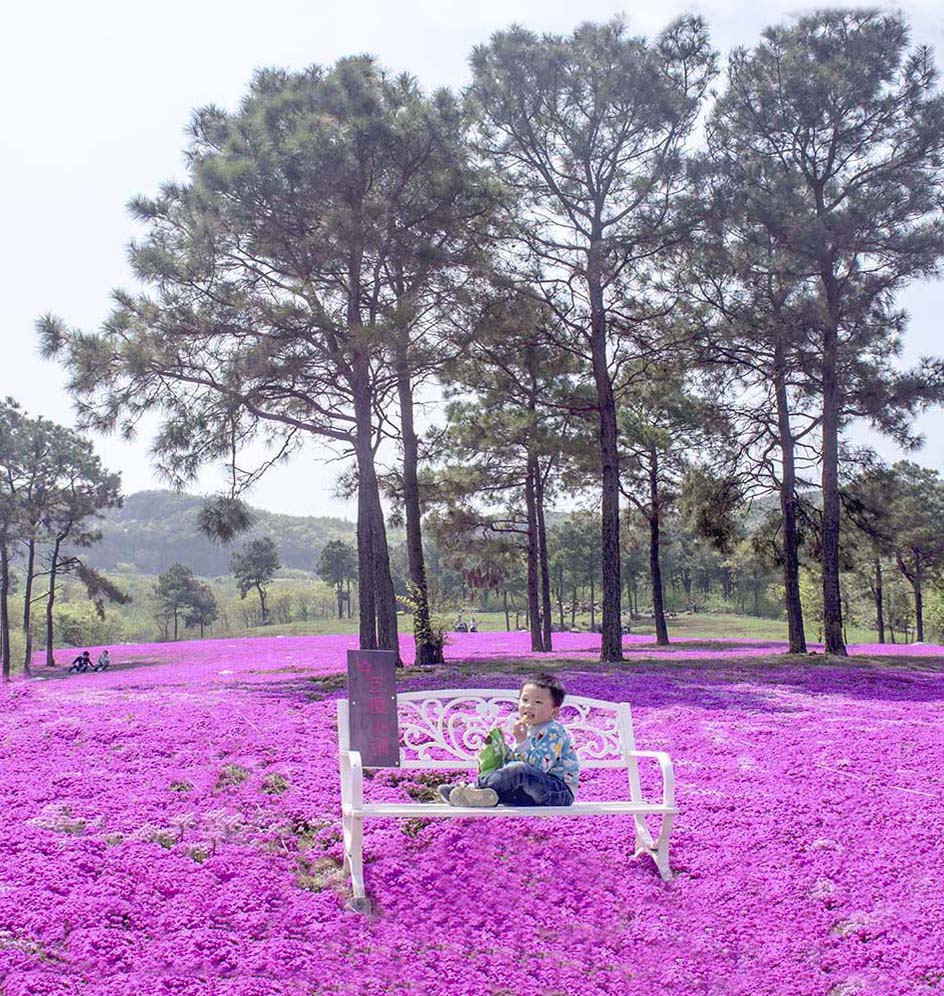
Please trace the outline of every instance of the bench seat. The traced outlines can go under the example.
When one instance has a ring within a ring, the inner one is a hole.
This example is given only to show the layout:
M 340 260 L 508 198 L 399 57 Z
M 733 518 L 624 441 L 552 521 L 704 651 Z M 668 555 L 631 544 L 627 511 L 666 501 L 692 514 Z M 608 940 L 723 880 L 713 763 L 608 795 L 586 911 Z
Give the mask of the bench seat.
M 419 816 L 428 817 L 537 817 L 602 815 L 673 814 L 678 811 L 673 807 L 629 802 L 602 802 L 575 802 L 570 806 L 543 806 L 523 807 L 498 805 L 494 807 L 459 807 L 445 804 L 421 803 L 387 803 L 367 804 L 345 811 L 355 817 L 379 817 L 406 818 Z

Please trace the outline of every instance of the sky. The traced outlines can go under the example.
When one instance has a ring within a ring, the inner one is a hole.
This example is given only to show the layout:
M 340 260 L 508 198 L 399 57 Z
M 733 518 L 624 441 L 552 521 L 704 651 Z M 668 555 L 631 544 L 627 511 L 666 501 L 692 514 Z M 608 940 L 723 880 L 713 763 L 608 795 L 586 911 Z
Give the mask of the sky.
M 128 242 L 138 234 L 125 206 L 134 195 L 155 193 L 164 181 L 184 178 L 185 130 L 193 109 L 210 104 L 235 110 L 256 68 L 275 66 L 298 69 L 357 53 L 373 53 L 388 70 L 411 72 L 427 90 L 442 85 L 460 89 L 468 80 L 468 56 L 474 46 L 515 21 L 539 32 L 569 33 L 579 22 L 624 16 L 632 33 L 653 36 L 680 13 L 699 13 L 707 19 L 714 44 L 724 58 L 734 45 L 755 45 L 764 26 L 784 21 L 811 8 L 770 0 L 764 4 L 739 0 L 686 4 L 677 0 L 620 7 L 615 0 L 461 0 L 350 0 L 344 3 L 291 0 L 171 0 L 147 4 L 125 0 L 34 0 L 6 12 L 0 47 L 0 91 L 4 96 L 0 148 L 0 396 L 13 396 L 29 412 L 69 425 L 75 422 L 62 370 L 36 353 L 35 318 L 53 312 L 75 328 L 95 329 L 109 313 L 112 289 L 135 287 L 126 256 Z M 313 445 L 265 477 L 247 497 L 252 505 L 290 514 L 355 516 L 354 505 L 335 496 L 334 483 L 341 467 Z M 944 280 L 910 288 L 900 299 L 912 315 L 903 362 L 943 352 Z M 108 469 L 122 471 L 124 493 L 165 486 L 151 471 L 147 431 L 129 444 L 114 437 L 95 437 L 96 447 Z M 912 26 L 912 40 L 934 46 L 939 66 L 944 66 L 944 13 L 936 0 L 916 0 L 899 6 Z M 944 412 L 936 410 L 918 419 L 927 445 L 909 458 L 944 472 Z M 222 476 L 210 469 L 192 490 L 208 494 L 221 487 Z M 902 458 L 894 446 L 870 436 L 885 459 Z

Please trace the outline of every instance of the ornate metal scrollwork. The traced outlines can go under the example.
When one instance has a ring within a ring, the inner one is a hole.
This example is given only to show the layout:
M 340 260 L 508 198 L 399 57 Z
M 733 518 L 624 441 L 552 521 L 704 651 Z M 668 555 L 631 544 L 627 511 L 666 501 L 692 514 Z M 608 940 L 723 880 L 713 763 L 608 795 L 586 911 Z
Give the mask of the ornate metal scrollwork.
M 517 692 L 499 694 L 472 691 L 424 696 L 421 692 L 398 696 L 398 708 L 403 760 L 431 761 L 475 760 L 489 730 L 496 725 L 505 731 L 509 742 L 517 711 Z M 567 699 L 561 709 L 560 720 L 570 732 L 579 757 L 583 763 L 621 758 L 619 731 L 615 710 L 575 696 Z

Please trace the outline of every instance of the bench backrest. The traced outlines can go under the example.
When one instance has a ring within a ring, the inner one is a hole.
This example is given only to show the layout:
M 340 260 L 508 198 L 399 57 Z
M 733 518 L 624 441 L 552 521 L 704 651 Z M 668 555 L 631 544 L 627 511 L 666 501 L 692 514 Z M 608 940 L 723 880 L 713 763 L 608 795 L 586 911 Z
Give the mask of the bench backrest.
M 400 737 L 400 765 L 405 768 L 476 768 L 479 751 L 489 730 L 496 725 L 506 731 L 508 741 L 517 712 L 518 689 L 439 689 L 398 693 L 397 702 Z M 571 734 L 582 768 L 626 768 L 628 752 L 635 749 L 630 708 L 627 703 L 615 703 L 568 694 L 558 717 Z M 340 749 L 349 748 L 347 700 L 338 700 Z

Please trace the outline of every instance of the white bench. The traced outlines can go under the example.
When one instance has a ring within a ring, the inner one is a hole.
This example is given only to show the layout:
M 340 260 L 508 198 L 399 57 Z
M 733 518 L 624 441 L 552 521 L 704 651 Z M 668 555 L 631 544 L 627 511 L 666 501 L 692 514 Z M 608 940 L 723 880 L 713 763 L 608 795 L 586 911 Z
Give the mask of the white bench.
M 671 878 L 668 853 L 669 837 L 677 810 L 674 799 L 674 774 L 671 759 L 664 751 L 636 751 L 630 705 L 567 695 L 559 717 L 572 736 L 583 770 L 598 768 L 620 768 L 627 772 L 629 798 L 610 801 L 578 801 L 568 807 L 516 807 L 499 805 L 493 808 L 452 807 L 444 803 L 365 802 L 363 770 L 359 751 L 351 749 L 348 702 L 345 698 L 337 702 L 345 866 L 351 875 L 355 909 L 369 909 L 364 887 L 362 849 L 363 822 L 365 818 L 468 817 L 564 817 L 624 814 L 633 817 L 635 828 L 635 857 L 646 853 L 653 858 L 663 881 Z M 498 689 L 449 689 L 404 692 L 397 694 L 401 768 L 431 770 L 477 769 L 477 755 L 487 731 L 496 724 L 508 729 L 507 718 L 517 711 L 518 690 Z M 661 766 L 662 801 L 652 803 L 643 799 L 637 762 L 639 758 L 652 758 Z M 649 813 L 662 816 L 659 834 L 654 839 L 644 820 Z

